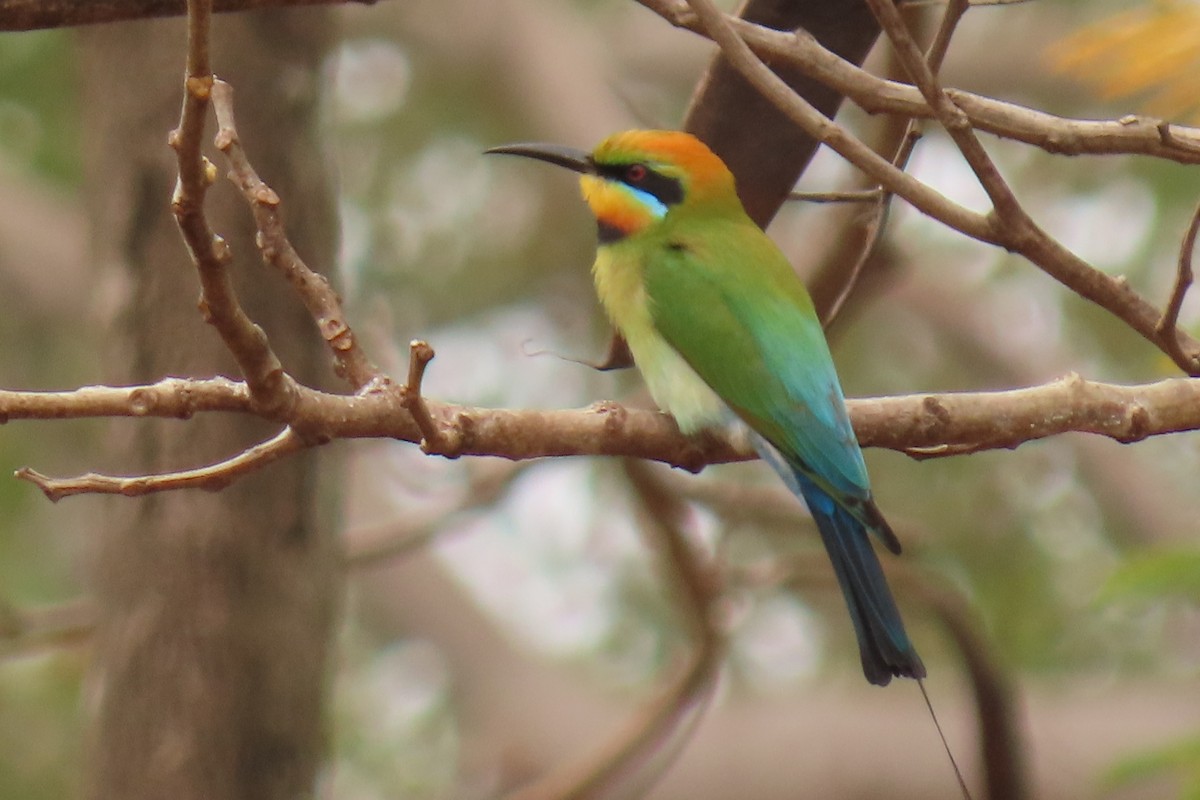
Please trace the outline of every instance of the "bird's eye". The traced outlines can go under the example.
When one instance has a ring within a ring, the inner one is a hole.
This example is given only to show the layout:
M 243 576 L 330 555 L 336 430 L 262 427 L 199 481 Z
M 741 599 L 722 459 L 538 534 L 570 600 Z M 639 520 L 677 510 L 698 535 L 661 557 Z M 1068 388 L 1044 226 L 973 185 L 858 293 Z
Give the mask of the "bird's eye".
M 633 164 L 626 169 L 625 176 L 625 181 L 632 183 L 638 183 L 645 179 L 647 175 L 647 168 L 641 164 Z

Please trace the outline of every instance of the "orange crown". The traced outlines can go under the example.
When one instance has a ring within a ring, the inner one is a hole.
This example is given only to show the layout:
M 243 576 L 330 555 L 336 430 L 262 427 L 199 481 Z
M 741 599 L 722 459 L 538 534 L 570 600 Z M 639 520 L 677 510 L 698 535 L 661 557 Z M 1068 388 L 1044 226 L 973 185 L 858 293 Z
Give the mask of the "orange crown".
M 682 191 L 684 206 L 694 209 L 720 204 L 738 204 L 733 176 L 721 160 L 704 144 L 691 134 L 674 131 L 636 130 L 612 135 L 599 144 L 590 156 L 597 168 L 642 164 L 664 177 L 677 181 Z M 631 187 L 600 175 L 585 174 L 580 178 L 583 197 L 602 226 L 626 236 L 640 231 L 652 224 L 666 212 L 664 206 L 657 206 L 644 195 L 636 195 Z
M 599 144 L 591 155 L 597 164 L 614 164 L 643 162 L 655 169 L 678 179 L 684 184 L 685 194 L 689 199 L 699 199 L 734 192 L 734 179 L 727 167 L 704 143 L 691 134 L 678 131 L 652 130 L 633 130 L 612 135 Z

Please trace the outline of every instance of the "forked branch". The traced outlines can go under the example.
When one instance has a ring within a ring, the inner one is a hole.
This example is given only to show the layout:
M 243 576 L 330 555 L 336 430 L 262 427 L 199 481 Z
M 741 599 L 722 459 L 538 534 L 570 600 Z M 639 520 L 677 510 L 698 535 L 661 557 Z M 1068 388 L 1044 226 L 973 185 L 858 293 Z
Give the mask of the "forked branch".
M 213 80 L 212 101 L 219 128 L 215 139 L 216 147 L 226 155 L 231 168 L 229 178 L 239 188 L 250 207 L 258 230 L 257 241 L 264 263 L 278 271 L 292 286 L 314 320 L 333 357 L 335 372 L 359 392 L 382 388 L 389 379 L 367 357 L 348 323 L 339 298 L 325 276 L 310 269 L 291 244 L 286 233 L 280 211 L 281 200 L 278 194 L 260 178 L 247 157 L 240 140 L 235 123 L 232 87 L 225 81 Z
M 728 18 L 708 0 L 685 0 L 694 12 L 699 28 L 717 43 L 730 63 L 750 83 L 812 137 L 824 143 L 887 190 L 902 197 L 921 212 L 970 237 L 1016 252 L 1077 294 L 1110 312 L 1169 356 L 1189 375 L 1200 375 L 1200 343 L 1181 329 L 1174 332 L 1176 347 L 1162 348 L 1163 337 L 1156 329 L 1163 314 L 1140 295 L 1121 277 L 1114 277 L 1095 269 L 1039 228 L 1020 207 L 973 133 L 973 120 L 956 94 L 941 90 L 911 38 L 892 27 L 911 71 L 921 76 L 922 89 L 928 96 L 916 110 L 939 117 L 996 205 L 992 214 L 979 214 L 956 203 L 896 167 L 798 96 L 756 54 L 738 31 L 749 31 L 745 23 Z M 646 2 L 681 24 L 688 24 L 675 3 Z M 895 9 L 890 0 L 870 0 L 883 19 L 890 19 Z M 792 39 L 822 49 L 797 33 Z M 802 60 L 796 62 L 801 68 L 812 68 L 812 63 Z M 750 26 L 759 37 L 765 29 Z M 838 62 L 845 63 L 826 51 L 825 55 Z M 814 69 L 813 76 L 822 79 L 819 70 Z

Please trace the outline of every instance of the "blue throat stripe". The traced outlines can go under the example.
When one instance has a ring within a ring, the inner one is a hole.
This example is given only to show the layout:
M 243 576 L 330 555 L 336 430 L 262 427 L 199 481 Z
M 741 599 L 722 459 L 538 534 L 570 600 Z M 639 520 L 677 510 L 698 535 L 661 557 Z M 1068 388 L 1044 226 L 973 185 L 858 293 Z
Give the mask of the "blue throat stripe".
M 630 197 L 646 209 L 656 218 L 662 219 L 666 214 L 669 207 L 651 193 L 635 188 L 623 183 L 615 183 L 619 188 L 628 193 Z

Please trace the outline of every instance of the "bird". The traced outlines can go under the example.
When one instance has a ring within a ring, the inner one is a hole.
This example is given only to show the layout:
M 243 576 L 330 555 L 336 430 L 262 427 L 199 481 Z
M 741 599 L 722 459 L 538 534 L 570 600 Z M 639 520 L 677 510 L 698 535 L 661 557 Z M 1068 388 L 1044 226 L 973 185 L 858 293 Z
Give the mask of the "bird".
M 523 143 L 492 147 L 485 152 L 532 158 L 578 172 L 583 199 L 596 219 L 598 244 L 592 275 L 602 307 L 626 343 L 654 401 L 686 435 L 743 421 L 756 450 L 809 509 L 829 557 L 853 624 L 865 677 L 871 684 L 886 686 L 896 676 L 924 679 L 926 670 L 907 633 L 870 538 L 899 555 L 902 545 L 876 505 L 859 443 L 852 428 L 830 350 L 810 296 L 784 254 L 743 209 L 731 171 L 710 148 L 690 133 L 665 130 L 632 130 L 610 135 L 590 152 L 557 144 Z

